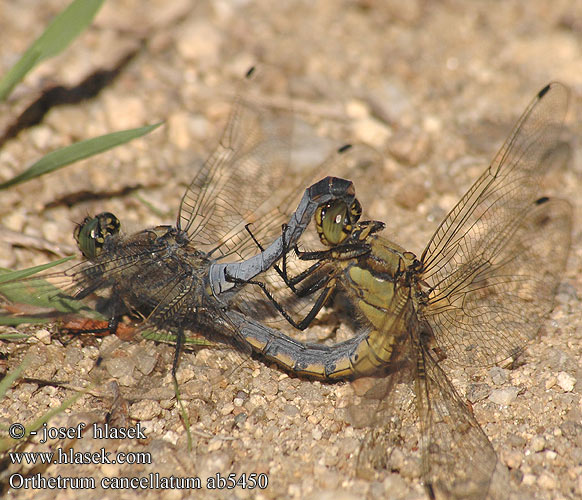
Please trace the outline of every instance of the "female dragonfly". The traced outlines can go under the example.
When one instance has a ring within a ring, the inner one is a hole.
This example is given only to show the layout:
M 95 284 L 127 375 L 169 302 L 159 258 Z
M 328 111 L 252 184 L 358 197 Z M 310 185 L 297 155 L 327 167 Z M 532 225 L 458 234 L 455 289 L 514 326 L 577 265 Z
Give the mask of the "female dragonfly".
M 559 140 L 570 92 L 560 83 L 551 83 L 535 96 L 493 161 L 442 222 L 419 257 L 378 234 L 385 224 L 377 221 L 358 221 L 362 210 L 358 201 L 332 200 L 316 209 L 315 221 L 324 250 L 304 252 L 295 247 L 298 258 L 312 265 L 294 277 L 288 271 L 286 251 L 278 271 L 298 301 L 312 298 L 313 308 L 302 320 L 295 319 L 282 304 L 290 299 L 270 289 L 268 283 L 256 281 L 287 320 L 300 329 L 306 328 L 334 290 L 340 290 L 348 297 L 363 325 L 359 334 L 345 342 L 332 346 L 305 344 L 286 337 L 270 337 L 268 331 L 250 331 L 245 338 L 254 348 L 292 372 L 328 380 L 394 373 L 407 365 L 413 366 L 417 407 L 420 420 L 424 483 L 430 498 L 482 499 L 487 496 L 498 459 L 485 434 L 439 364 L 444 359 L 459 366 L 488 366 L 518 355 L 528 341 L 534 338 L 553 305 L 555 292 L 566 264 L 571 235 L 571 206 L 565 201 L 542 196 L 542 178 L 568 159 L 569 148 Z

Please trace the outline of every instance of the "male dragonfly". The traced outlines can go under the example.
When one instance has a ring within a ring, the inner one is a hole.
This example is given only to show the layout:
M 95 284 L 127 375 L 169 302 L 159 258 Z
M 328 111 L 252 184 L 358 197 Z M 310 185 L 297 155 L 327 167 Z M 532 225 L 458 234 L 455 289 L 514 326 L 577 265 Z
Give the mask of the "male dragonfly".
M 33 303 L 38 296 L 61 312 L 75 312 L 78 300 L 97 297 L 96 307 L 109 320 L 101 330 L 115 332 L 123 315 L 142 317 L 150 327 L 171 332 L 177 340 L 172 372 L 175 376 L 185 330 L 195 330 L 208 337 L 240 346 L 248 346 L 240 337 L 238 330 L 224 311 L 237 305 L 245 318 L 244 300 L 265 301 L 260 292 L 249 291 L 238 303 L 238 293 L 245 283 L 270 267 L 305 230 L 319 204 L 340 198 L 349 202 L 355 198 L 351 182 L 336 178 L 326 178 L 308 188 L 292 216 L 288 219 L 300 188 L 310 179 L 335 167 L 345 168 L 354 161 L 364 160 L 366 148 L 342 148 L 325 163 L 307 169 L 297 180 L 289 173 L 291 131 L 291 112 L 272 109 L 262 104 L 254 91 L 257 70 L 252 69 L 247 75 L 243 89 L 237 97 L 219 145 L 199 170 L 183 195 L 175 226 L 158 226 L 127 235 L 121 232 L 119 218 L 108 212 L 86 218 L 75 230 L 74 237 L 86 260 L 64 271 L 42 276 L 43 280 L 23 281 L 1 285 L 0 292 L 8 298 L 30 287 Z M 256 234 L 273 242 L 263 252 L 257 252 L 248 227 Z M 264 69 L 261 82 L 277 76 L 268 69 Z M 286 229 L 281 236 L 282 222 L 287 222 Z

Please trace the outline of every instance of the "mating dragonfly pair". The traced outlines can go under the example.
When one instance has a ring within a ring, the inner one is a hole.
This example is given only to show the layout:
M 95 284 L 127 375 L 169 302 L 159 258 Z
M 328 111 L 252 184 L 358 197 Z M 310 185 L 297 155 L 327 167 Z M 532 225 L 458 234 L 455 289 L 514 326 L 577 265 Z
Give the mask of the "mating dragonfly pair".
M 420 426 L 424 484 L 430 498 L 486 498 L 498 461 L 489 440 L 439 364 L 444 358 L 458 365 L 487 366 L 515 356 L 536 333 L 548 313 L 567 258 L 571 229 L 571 208 L 567 202 L 542 196 L 543 176 L 567 160 L 569 151 L 559 138 L 568 103 L 568 89 L 556 82 L 540 90 L 491 164 L 441 223 L 420 257 L 379 235 L 385 224 L 374 220 L 360 221 L 361 207 L 351 182 L 329 176 L 308 188 L 292 216 L 293 197 L 279 194 L 288 163 L 288 137 L 267 120 L 270 110 L 243 95 L 237 99 L 219 146 L 197 174 L 183 196 L 176 226 L 160 226 L 127 236 L 120 233 L 118 218 L 108 212 L 85 220 L 74 233 L 86 261 L 57 276 L 70 282 L 54 294 L 57 301 L 66 293 L 80 300 L 99 292 L 108 299 L 99 306 L 111 319 L 107 328 L 114 329 L 125 314 L 141 315 L 151 327 L 173 331 L 177 340 L 173 369 L 175 373 L 186 330 L 193 330 L 259 354 L 300 375 L 335 381 L 367 375 L 390 376 L 404 365 L 413 366 Z M 335 345 L 305 344 L 269 326 L 266 316 L 278 315 L 299 329 L 306 329 L 335 291 L 344 294 L 352 304 L 361 326 L 354 338 Z M 316 169 L 318 173 L 337 163 L 348 164 L 358 156 L 358 148 L 341 148 L 337 155 Z M 302 251 L 311 219 L 320 244 L 317 250 Z

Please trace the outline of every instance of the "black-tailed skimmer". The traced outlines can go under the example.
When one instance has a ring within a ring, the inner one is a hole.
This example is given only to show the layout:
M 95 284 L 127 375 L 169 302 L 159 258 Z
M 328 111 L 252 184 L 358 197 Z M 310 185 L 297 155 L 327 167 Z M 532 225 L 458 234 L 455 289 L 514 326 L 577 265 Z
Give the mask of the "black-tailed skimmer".
M 324 251 L 297 252 L 299 258 L 313 264 L 299 276 L 291 277 L 283 260 L 281 273 L 299 298 L 319 292 L 312 310 L 302 322 L 280 309 L 296 327 L 305 328 L 333 290 L 341 289 L 353 305 L 364 328 L 352 339 L 334 346 L 304 344 L 287 338 L 259 339 L 254 345 L 272 359 L 291 371 L 324 379 L 340 379 L 397 372 L 405 363 L 414 367 L 416 400 L 420 422 L 424 482 L 430 498 L 486 498 L 498 460 L 485 434 L 439 364 L 444 359 L 461 366 L 488 366 L 516 356 L 536 333 L 552 308 L 555 293 L 566 263 L 571 237 L 571 207 L 568 202 L 542 196 L 542 177 L 568 159 L 569 149 L 559 138 L 568 105 L 569 90 L 557 82 L 540 90 L 493 161 L 442 222 L 419 257 L 376 233 L 385 227 L 380 221 L 357 222 L 362 211 L 357 200 L 349 204 L 337 200 L 318 208 L 315 218 Z M 282 301 L 263 284 L 272 301 Z
M 326 178 L 307 189 L 296 210 L 288 220 L 300 189 L 319 172 L 361 158 L 356 148 L 343 148 L 327 162 L 307 169 L 295 179 L 288 171 L 291 147 L 290 113 L 262 105 L 251 85 L 237 97 L 220 144 L 196 174 L 182 198 L 176 224 L 149 228 L 130 235 L 122 234 L 118 218 L 110 212 L 87 218 L 75 229 L 75 238 L 86 260 L 62 272 L 41 276 L 44 280 L 23 281 L 1 285 L 0 292 L 10 299 L 16 293 L 21 299 L 23 289 L 30 289 L 32 303 L 41 295 L 44 303 L 62 312 L 77 312 L 79 299 L 97 298 L 95 307 L 109 320 L 106 330 L 115 331 L 122 316 L 128 314 L 143 318 L 149 326 L 172 332 L 177 341 L 173 370 L 175 374 L 185 330 L 194 330 L 206 336 L 240 346 L 249 344 L 241 341 L 238 326 L 246 322 L 244 303 L 238 301 L 237 294 L 247 281 L 269 268 L 304 231 L 319 204 L 339 197 L 351 201 L 355 195 L 351 182 L 336 178 Z M 272 243 L 259 254 L 248 230 L 251 225 L 254 232 Z M 236 326 L 224 312 L 237 306 L 239 312 L 233 314 Z M 255 295 L 256 301 L 265 300 L 258 290 Z M 283 222 L 289 222 L 282 236 L 281 229 Z

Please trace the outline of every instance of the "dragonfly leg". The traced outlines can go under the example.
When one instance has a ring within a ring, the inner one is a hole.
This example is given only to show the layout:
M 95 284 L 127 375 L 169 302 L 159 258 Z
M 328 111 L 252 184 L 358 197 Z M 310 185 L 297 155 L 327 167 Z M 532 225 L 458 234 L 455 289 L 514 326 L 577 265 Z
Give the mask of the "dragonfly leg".
M 266 297 L 273 305 L 280 314 L 296 329 L 303 330 L 312 322 L 314 318 L 321 309 L 332 292 L 334 285 L 332 285 L 332 276 L 327 276 L 305 290 L 299 290 L 298 294 L 307 296 L 323 288 L 323 290 L 316 300 L 313 306 L 307 315 L 302 320 L 298 321 L 293 318 L 273 295 L 268 288 L 266 284 L 260 281 L 250 280 L 238 280 L 233 277 L 227 276 L 229 281 L 239 284 L 249 284 L 258 286 L 263 292 Z

